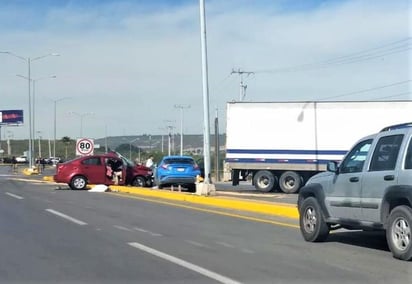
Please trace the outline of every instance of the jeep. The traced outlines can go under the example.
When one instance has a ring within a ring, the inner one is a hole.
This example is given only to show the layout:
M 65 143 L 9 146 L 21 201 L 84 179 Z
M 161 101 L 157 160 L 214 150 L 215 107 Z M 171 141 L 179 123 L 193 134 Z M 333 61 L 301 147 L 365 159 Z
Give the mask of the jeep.
M 412 259 L 412 122 L 385 127 L 379 133 L 367 136 L 359 140 L 345 156 L 341 162 L 331 161 L 327 162 L 327 171 L 316 175 L 309 179 L 299 193 L 298 202 L 300 229 L 302 235 L 305 240 L 311 242 L 318 242 L 326 240 L 330 231 L 342 228 L 350 230 L 384 230 L 389 248 L 395 258 L 408 261 Z

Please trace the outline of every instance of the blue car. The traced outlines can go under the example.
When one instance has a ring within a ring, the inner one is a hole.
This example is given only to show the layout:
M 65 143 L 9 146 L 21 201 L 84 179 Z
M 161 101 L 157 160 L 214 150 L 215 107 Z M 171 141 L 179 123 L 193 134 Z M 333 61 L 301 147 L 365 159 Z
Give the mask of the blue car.
M 189 156 L 164 156 L 156 168 L 154 175 L 156 185 L 160 189 L 166 186 L 176 185 L 180 185 L 188 189 L 188 191 L 193 192 L 196 190 L 195 181 L 196 183 L 196 177 L 202 175 L 199 167 L 193 158 Z

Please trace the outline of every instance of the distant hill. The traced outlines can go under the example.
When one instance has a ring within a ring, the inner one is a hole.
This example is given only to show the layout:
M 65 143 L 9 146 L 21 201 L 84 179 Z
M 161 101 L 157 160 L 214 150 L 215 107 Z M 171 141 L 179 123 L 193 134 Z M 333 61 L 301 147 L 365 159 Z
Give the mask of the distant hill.
M 94 139 L 95 144 L 99 144 L 101 148 L 105 148 L 107 142 L 107 147 L 113 150 L 122 145 L 137 147 L 149 152 L 154 151 L 161 151 L 163 147 L 164 152 L 168 152 L 169 139 L 169 135 L 146 135 L 125 136 L 112 136 L 105 138 Z M 185 152 L 190 152 L 197 153 L 202 152 L 203 146 L 203 135 L 192 135 L 184 135 L 183 140 L 183 148 Z M 175 153 L 180 152 L 180 135 L 173 135 L 170 139 L 171 147 L 171 151 Z M 226 143 L 226 134 L 219 134 L 219 141 L 220 149 L 223 150 Z M 211 135 L 210 142 L 211 149 L 215 149 L 215 135 Z

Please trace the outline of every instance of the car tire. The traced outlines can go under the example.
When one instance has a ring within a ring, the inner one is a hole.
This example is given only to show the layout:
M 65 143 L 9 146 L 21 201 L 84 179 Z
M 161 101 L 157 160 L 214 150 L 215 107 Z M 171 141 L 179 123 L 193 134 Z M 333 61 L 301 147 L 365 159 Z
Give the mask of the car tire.
M 302 183 L 302 177 L 297 173 L 293 171 L 287 171 L 283 173 L 282 174 L 279 179 L 279 186 L 282 191 L 283 192 L 288 194 L 295 193 L 298 191 Z
M 79 176 L 81 175 L 73 177 L 69 185 L 71 189 L 76 190 L 82 190 L 86 188 L 87 184 L 87 179 L 83 176 Z
M 189 184 L 187 187 L 187 191 L 190 192 L 196 192 L 196 184 Z
M 402 205 L 394 208 L 391 212 L 388 219 L 388 226 L 386 230 L 386 235 L 387 241 L 389 248 L 392 253 L 394 258 L 403 260 L 408 261 L 412 259 L 412 208 Z
M 144 187 L 146 184 L 146 180 L 142 177 L 135 177 L 132 182 L 132 186 L 139 187 Z
M 313 197 L 309 197 L 304 199 L 299 209 L 300 217 L 299 215 L 300 230 L 303 237 L 306 241 L 311 242 L 320 242 L 326 240 L 329 234 L 329 228 L 324 220 L 321 208 L 317 200 Z

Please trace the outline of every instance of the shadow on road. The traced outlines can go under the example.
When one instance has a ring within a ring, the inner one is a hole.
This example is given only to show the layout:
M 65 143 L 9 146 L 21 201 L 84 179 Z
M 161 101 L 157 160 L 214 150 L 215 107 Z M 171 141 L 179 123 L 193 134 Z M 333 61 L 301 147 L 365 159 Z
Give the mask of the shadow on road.
M 336 242 L 362 247 L 378 250 L 389 251 L 386 239 L 385 232 L 383 231 L 346 231 L 344 232 L 335 232 L 330 234 L 326 242 Z

